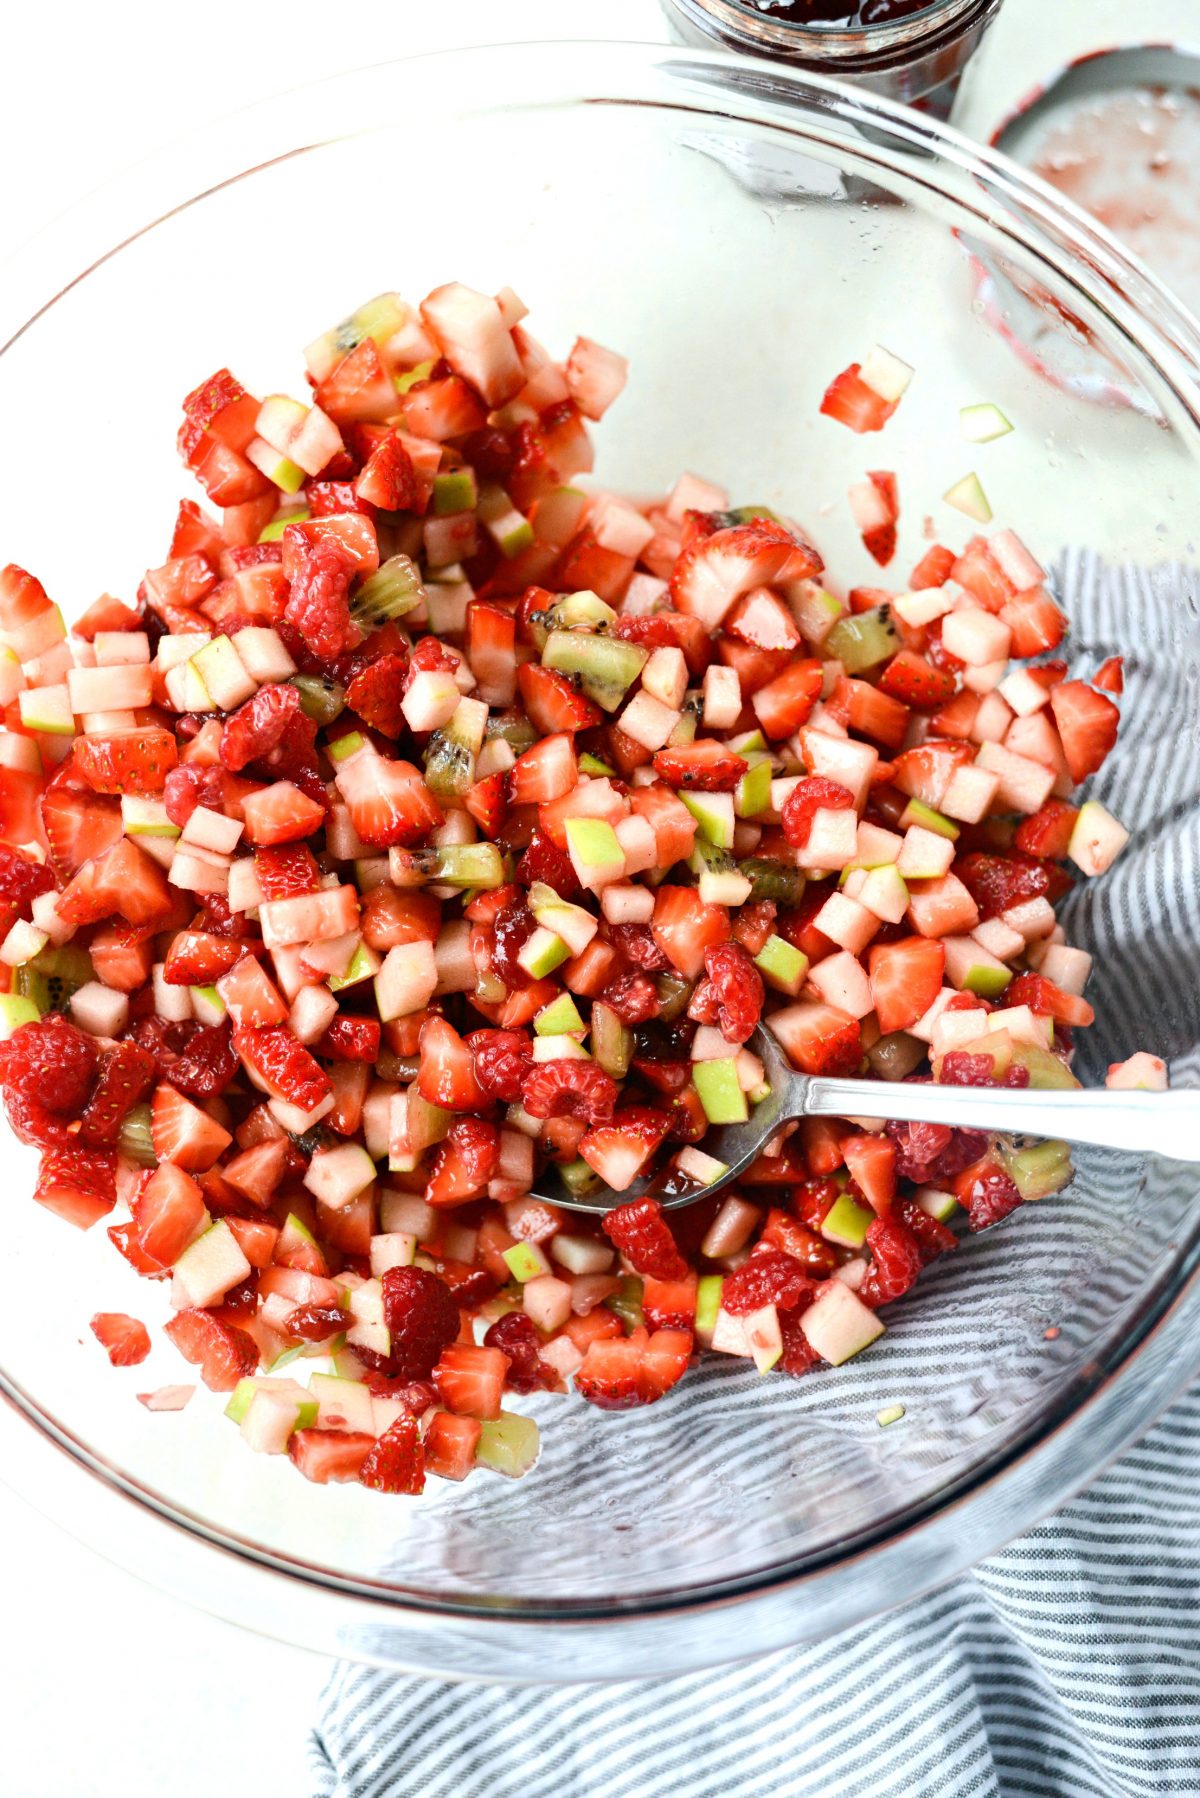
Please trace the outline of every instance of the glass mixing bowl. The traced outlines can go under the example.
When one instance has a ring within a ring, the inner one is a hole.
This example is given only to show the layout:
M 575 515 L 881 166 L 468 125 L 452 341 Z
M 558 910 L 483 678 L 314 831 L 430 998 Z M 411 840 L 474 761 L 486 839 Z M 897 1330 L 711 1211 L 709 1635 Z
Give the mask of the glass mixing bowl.
M 298 384 L 301 346 L 367 296 L 393 286 L 414 297 L 448 277 L 524 295 L 536 335 L 563 354 L 579 330 L 631 356 L 628 392 L 599 430 L 599 473 L 610 485 L 651 493 L 688 467 L 805 521 L 837 577 L 870 578 L 845 500 L 846 485 L 879 462 L 901 471 L 901 570 L 917 560 L 926 510 L 955 544 L 970 530 L 935 497 L 977 465 L 996 509 L 1047 560 L 1072 547 L 1133 568 L 1092 606 L 1072 645 L 1081 666 L 1123 642 L 1140 717 L 1096 783 L 1136 833 L 1118 869 L 1071 900 L 1070 931 L 1097 954 L 1097 1023 L 1079 1051 L 1085 1080 L 1137 1046 L 1162 1053 L 1186 1082 L 1200 1037 L 1194 883 L 1199 649 L 1193 544 L 1200 452 L 1197 328 L 1167 294 L 1090 221 L 1002 159 L 869 96 L 754 61 L 654 47 L 512 46 L 383 66 L 285 97 L 150 165 L 28 249 L 5 290 L 16 333 L 0 356 L 2 554 L 34 569 L 69 611 L 108 589 L 131 598 L 146 565 L 162 559 L 184 477 L 172 450 L 181 395 L 225 361 L 261 393 Z M 99 1230 L 81 1237 L 28 1201 L 33 1157 L 4 1136 L 6 1299 L 0 1310 L 2 1477 L 109 1558 L 221 1615 L 318 1650 L 451 1676 L 560 1681 L 673 1673 L 816 1638 L 908 1599 L 992 1552 L 1083 1485 L 1175 1395 L 1200 1366 L 1199 1214 L 1191 1175 L 1154 1160 L 1088 1155 L 1069 1191 L 964 1244 L 888 1314 L 887 1339 L 857 1362 L 795 1381 L 711 1357 L 662 1402 L 638 1414 L 604 1414 L 568 1397 L 529 1400 L 544 1429 L 542 1463 L 526 1481 L 435 1482 L 420 1503 L 305 1483 L 288 1464 L 250 1453 L 203 1388 L 181 1415 L 150 1415 L 134 1392 L 191 1376 L 166 1344 L 136 1373 L 113 1373 L 86 1328 L 98 1308 L 161 1318 L 166 1295 L 128 1275 Z M 1144 397 L 1136 408 L 1063 390 L 1015 353 L 978 293 L 985 265 L 1045 294 L 1049 329 L 1089 332 Z M 862 439 L 817 416 L 825 383 L 878 339 L 916 366 L 918 376 L 884 437 Z M 959 438 L 958 407 L 988 399 L 1018 427 L 1003 441 L 973 449 Z M 884 1430 L 875 1413 L 898 1402 L 907 1414 Z

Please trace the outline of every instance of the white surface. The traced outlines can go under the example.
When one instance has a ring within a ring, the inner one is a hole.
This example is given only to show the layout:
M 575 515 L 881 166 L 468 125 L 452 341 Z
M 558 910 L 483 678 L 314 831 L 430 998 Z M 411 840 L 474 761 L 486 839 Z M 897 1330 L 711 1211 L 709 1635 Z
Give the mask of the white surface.
M 4 1788 L 16 1798 L 114 1798 L 169 1790 L 173 1798 L 211 1798 L 212 1792 L 296 1798 L 307 1791 L 303 1745 L 325 1668 L 310 1657 L 183 1610 L 67 1540 L 0 1487 L 0 1539 L 6 1543 L 3 1647 L 0 1651 L 6 1765 Z M 21 242 L 85 191 L 170 139 L 264 94 L 316 80 L 332 69 L 462 43 L 512 39 L 608 36 L 654 39 L 665 35 L 656 0 L 609 0 L 596 8 L 554 0 L 442 0 L 417 6 L 414 0 L 357 0 L 352 34 L 332 25 L 328 4 L 294 0 L 284 13 L 257 0 L 213 0 L 197 13 L 129 0 L 89 8 L 11 7 L 5 19 L 5 102 L 0 114 L 0 165 L 20 176 L 0 184 L 0 244 L 18 258 Z M 1077 48 L 1122 38 L 1125 0 L 1010 0 L 964 91 L 959 122 L 982 133 L 1040 76 Z M 1165 33 L 1188 16 L 1189 0 L 1142 0 L 1137 27 L 1146 37 Z

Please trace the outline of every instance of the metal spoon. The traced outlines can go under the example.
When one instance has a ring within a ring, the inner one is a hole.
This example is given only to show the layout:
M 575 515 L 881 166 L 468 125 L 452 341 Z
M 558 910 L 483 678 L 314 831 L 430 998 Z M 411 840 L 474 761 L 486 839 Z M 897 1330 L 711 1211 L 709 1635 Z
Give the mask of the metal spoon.
M 543 1169 L 532 1196 L 578 1211 L 601 1213 L 648 1192 L 669 1209 L 684 1206 L 734 1183 L 784 1124 L 805 1117 L 826 1116 L 924 1122 L 1103 1146 L 1135 1153 L 1152 1152 L 1172 1160 L 1200 1163 L 1200 1088 L 1173 1091 L 1045 1090 L 951 1086 L 803 1075 L 794 1071 L 772 1033 L 760 1024 L 748 1045 L 763 1063 L 770 1095 L 752 1110 L 746 1123 L 712 1128 L 703 1140 L 703 1151 L 725 1165 L 725 1172 L 709 1186 L 690 1183 L 671 1173 L 671 1165 L 655 1168 L 619 1195 L 605 1186 L 588 1196 L 570 1193 L 552 1164 Z

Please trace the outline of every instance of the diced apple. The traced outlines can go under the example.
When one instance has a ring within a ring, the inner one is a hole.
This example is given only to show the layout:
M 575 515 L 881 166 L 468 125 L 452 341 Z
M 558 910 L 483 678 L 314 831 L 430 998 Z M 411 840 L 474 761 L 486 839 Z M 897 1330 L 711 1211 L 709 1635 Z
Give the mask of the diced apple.
M 1138 1052 L 1123 1062 L 1110 1064 L 1105 1081 L 1106 1087 L 1112 1090 L 1139 1090 L 1166 1091 L 1168 1086 L 1168 1074 L 1166 1064 L 1161 1058 L 1145 1052 Z
M 1128 843 L 1130 834 L 1099 801 L 1089 800 L 1080 809 L 1068 846 L 1068 857 L 1088 876 L 1097 876 L 1106 871 Z
M 833 1366 L 841 1365 L 862 1351 L 884 1333 L 884 1324 L 877 1314 L 868 1308 L 844 1282 L 831 1280 L 825 1283 L 811 1304 L 801 1313 L 800 1327 L 811 1348 Z

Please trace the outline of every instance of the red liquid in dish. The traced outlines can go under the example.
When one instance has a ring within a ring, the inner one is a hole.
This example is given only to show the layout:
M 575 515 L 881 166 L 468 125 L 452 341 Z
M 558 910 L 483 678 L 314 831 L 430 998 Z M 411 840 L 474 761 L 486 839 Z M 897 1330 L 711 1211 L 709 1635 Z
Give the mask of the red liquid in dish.
M 1194 309 L 1200 298 L 1200 93 L 1186 89 L 1129 88 L 1115 90 L 1055 117 L 1042 137 L 1033 160 L 1033 170 L 1118 235 Z
M 929 9 L 933 0 L 748 0 L 754 9 L 773 21 L 792 23 L 800 27 L 855 29 L 897 22 Z

